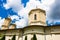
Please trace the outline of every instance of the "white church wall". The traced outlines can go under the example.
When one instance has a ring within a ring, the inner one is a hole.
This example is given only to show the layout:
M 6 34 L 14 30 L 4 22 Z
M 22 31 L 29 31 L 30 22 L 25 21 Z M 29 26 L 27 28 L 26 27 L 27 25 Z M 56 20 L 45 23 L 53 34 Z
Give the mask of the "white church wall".
M 46 35 L 46 40 L 60 40 L 60 34 L 49 34 L 51 35 Z
M 37 40 L 45 40 L 44 37 L 44 35 L 42 34 L 36 34 Z M 27 40 L 31 40 L 33 38 L 33 34 L 28 34 L 23 36 L 23 40 L 25 40 L 25 36 L 27 36 Z
M 31 40 L 33 36 L 32 34 L 28 34 L 23 36 L 23 40 L 25 40 L 25 36 L 27 36 L 27 40 Z
M 19 35 L 19 30 L 7 30 L 5 35 Z M 21 33 L 21 32 L 20 31 L 20 33 Z
M 13 37 L 14 36 L 5 36 L 5 40 L 11 40 Z
M 6 37 L 5 35 L 5 40 L 9 40 L 10 38 L 10 40 L 14 37 L 12 36 L 7 35 Z M 21 37 L 17 35 L 15 37 L 16 40 L 22 40 L 22 37 Z
M 56 27 L 58 26 L 54 27 L 51 27 L 51 33 L 60 33 L 60 27 Z
M 52 34 L 52 40 L 60 40 L 60 34 Z
M 39 22 L 37 23 L 30 23 L 30 25 L 42 25 L 46 26 L 47 25 Z
M 18 40 L 23 40 L 23 37 L 19 37 Z
M 37 40 L 45 40 L 44 37 L 44 35 L 40 34 L 36 34 Z
M 28 34 L 27 36 L 27 40 L 32 40 L 30 39 L 34 36 L 32 34 Z
M 23 40 L 25 40 L 25 36 L 23 36 Z
M 24 30 L 24 34 L 33 33 L 44 33 L 44 29 L 41 27 L 32 27 L 28 28 L 25 28 Z
M 38 27 L 34 26 L 36 27 L 28 27 L 23 29 L 23 31 L 21 30 L 12 30 L 2 31 L 4 30 L 0 31 L 0 34 L 5 35 L 6 35 L 5 38 L 5 40 L 7 40 L 12 39 L 12 35 L 16 34 L 14 35 L 16 35 L 16 40 L 25 40 L 25 36 L 27 36 L 27 40 L 31 40 L 31 39 L 33 36 L 33 34 L 36 34 L 37 40 L 60 40 L 60 27 L 48 27 L 50 28 L 46 27 L 45 30 L 45 32 L 43 28 L 44 27 Z
M 18 40 L 19 36 L 17 34 L 15 39 Z
M 49 35 L 49 34 L 44 36 L 46 37 L 45 40 L 52 40 L 52 35 L 51 34 Z

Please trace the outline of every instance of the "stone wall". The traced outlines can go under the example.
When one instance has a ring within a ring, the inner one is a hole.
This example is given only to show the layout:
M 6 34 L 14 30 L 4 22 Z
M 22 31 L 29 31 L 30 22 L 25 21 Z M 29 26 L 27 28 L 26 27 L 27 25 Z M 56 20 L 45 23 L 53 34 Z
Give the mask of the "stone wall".
M 36 26 L 30 26 L 26 27 L 22 29 L 14 29 L 4 30 L 0 30 L 0 34 L 5 35 L 5 40 L 9 40 L 10 39 L 14 36 L 12 35 L 17 35 L 15 36 L 16 38 L 14 39 L 19 40 L 25 40 L 25 36 L 27 36 L 27 40 L 31 40 L 34 34 L 36 35 L 37 39 L 38 40 L 60 40 L 60 26 L 56 26 L 48 27 Z

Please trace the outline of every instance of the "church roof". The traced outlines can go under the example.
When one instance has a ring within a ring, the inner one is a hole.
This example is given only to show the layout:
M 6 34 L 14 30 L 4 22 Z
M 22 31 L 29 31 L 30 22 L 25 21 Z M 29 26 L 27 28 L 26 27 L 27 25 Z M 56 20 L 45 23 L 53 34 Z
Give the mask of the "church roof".
M 48 26 L 36 25 L 29 25 L 31 26 L 27 26 L 23 28 L 20 28 L 12 29 L 0 30 L 1 31 L 13 30 L 24 30 L 22 29 L 33 27 L 31 28 L 37 27 L 48 28 L 57 27 L 55 28 L 60 27 L 60 25 L 58 25 Z
M 33 10 L 34 11 L 38 10 L 42 12 L 46 15 L 46 14 L 45 10 L 38 8 L 37 9 L 33 9 L 29 12 L 29 16 Z

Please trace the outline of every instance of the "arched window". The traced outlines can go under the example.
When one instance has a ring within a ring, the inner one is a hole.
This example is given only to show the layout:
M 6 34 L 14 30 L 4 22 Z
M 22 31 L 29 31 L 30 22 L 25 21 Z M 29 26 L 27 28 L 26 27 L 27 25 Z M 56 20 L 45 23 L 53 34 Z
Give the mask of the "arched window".
M 27 40 L 27 36 L 25 36 L 25 40 Z
M 32 40 L 37 40 L 36 34 L 35 33 L 31 39 Z
M 37 15 L 35 14 L 34 16 L 34 20 L 36 20 L 37 19 Z

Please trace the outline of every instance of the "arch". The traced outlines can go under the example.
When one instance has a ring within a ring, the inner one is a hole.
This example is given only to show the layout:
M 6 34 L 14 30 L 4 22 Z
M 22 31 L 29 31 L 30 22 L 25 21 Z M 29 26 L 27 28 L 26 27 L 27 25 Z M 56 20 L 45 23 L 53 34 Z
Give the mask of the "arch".
M 32 40 L 37 40 L 36 35 L 35 33 L 31 39 Z

